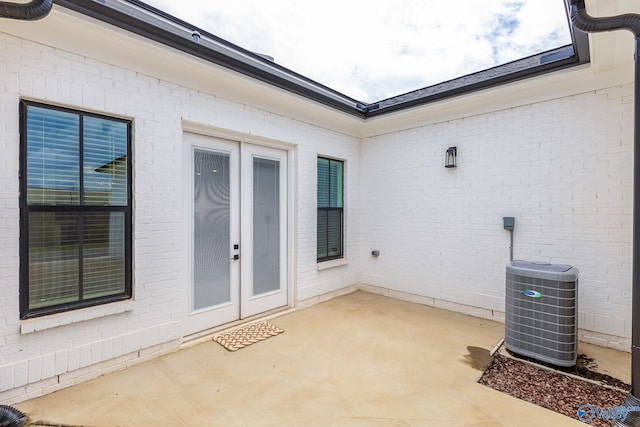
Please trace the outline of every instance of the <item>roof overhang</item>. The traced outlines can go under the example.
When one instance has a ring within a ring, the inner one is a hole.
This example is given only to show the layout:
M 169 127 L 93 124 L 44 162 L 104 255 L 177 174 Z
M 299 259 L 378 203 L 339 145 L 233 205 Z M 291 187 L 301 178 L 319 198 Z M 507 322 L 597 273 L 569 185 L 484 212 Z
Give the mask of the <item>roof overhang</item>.
M 257 54 L 242 48 L 188 23 L 137 0 L 54 0 L 55 4 L 114 26 L 132 33 L 278 88 L 311 100 L 361 119 L 366 119 L 510 83 L 586 63 L 590 61 L 588 36 L 578 31 L 571 31 L 573 44 L 516 61 L 370 104 L 360 102 L 277 64 Z M 200 37 L 192 36 L 197 32 Z

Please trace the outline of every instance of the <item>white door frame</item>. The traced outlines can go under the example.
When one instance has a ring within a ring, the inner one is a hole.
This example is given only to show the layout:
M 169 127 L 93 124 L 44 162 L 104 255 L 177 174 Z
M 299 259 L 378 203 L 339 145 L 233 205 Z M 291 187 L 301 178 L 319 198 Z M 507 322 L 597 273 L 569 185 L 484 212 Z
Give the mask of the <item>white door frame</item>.
M 279 248 L 279 289 L 253 296 L 253 284 L 255 283 L 253 275 L 253 260 L 255 240 L 253 233 L 254 215 L 253 204 L 253 179 L 241 179 L 241 227 L 242 233 L 241 254 L 241 287 L 240 318 L 246 318 L 278 307 L 282 307 L 288 304 L 287 269 L 288 259 L 287 255 L 288 249 L 288 227 L 287 192 L 288 194 L 287 152 L 280 149 L 249 144 L 241 144 L 241 167 L 244 176 L 249 176 L 249 171 L 253 171 L 253 159 L 262 159 L 278 162 L 279 166 L 279 199 L 278 209 L 281 214 L 279 218 L 279 231 L 278 240 L 281 244 Z
M 187 308 L 187 319 L 183 327 L 183 336 L 196 336 L 209 330 L 216 329 L 227 322 L 219 323 L 215 320 L 202 322 L 192 321 L 193 314 L 199 313 L 192 313 L 191 289 L 193 281 L 193 240 L 192 236 L 193 224 L 193 160 L 194 140 L 206 141 L 206 138 L 222 139 L 241 148 L 246 143 L 259 146 L 275 148 L 284 151 L 287 165 L 286 193 L 287 191 L 286 212 L 286 290 L 287 297 L 286 306 L 294 308 L 297 299 L 295 273 L 296 269 L 295 262 L 296 243 L 295 234 L 296 226 L 294 221 L 295 217 L 295 203 L 296 195 L 294 181 L 296 174 L 296 146 L 278 141 L 243 134 L 241 139 L 237 133 L 223 129 L 213 128 L 190 122 L 183 122 L 184 131 L 183 170 L 183 178 L 187 189 L 184 193 L 185 223 L 185 267 L 184 271 Z M 210 150 L 205 141 L 204 146 L 196 142 L 195 146 Z
M 236 262 L 230 262 L 233 255 L 232 245 L 240 242 L 240 224 L 239 220 L 240 212 L 240 151 L 239 144 L 235 142 L 216 138 L 210 138 L 193 134 L 185 134 L 186 150 L 186 177 L 185 182 L 187 186 L 185 206 L 187 211 L 187 244 L 186 251 L 188 258 L 186 265 L 187 270 L 186 291 L 187 311 L 188 315 L 184 328 L 188 334 L 208 329 L 213 325 L 223 324 L 235 320 L 239 317 L 240 275 L 240 265 Z M 213 306 L 194 310 L 193 292 L 194 276 L 193 266 L 194 261 L 194 154 L 197 149 L 228 154 L 230 158 L 229 164 L 230 182 L 230 238 L 228 255 L 230 263 L 230 301 Z

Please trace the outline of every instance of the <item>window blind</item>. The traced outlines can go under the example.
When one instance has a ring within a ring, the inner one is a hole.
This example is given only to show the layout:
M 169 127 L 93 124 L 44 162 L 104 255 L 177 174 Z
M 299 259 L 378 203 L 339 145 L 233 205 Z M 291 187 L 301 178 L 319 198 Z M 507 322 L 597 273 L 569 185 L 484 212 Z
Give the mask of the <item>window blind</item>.
M 21 317 L 39 315 L 93 304 L 91 300 L 100 301 L 131 296 L 130 266 L 131 216 L 129 190 L 130 185 L 128 152 L 130 148 L 130 122 L 88 114 L 77 111 L 24 102 L 21 105 L 23 155 L 21 169 L 21 208 L 27 211 L 22 223 L 21 244 L 28 257 L 21 270 Z
M 344 163 L 340 161 L 326 158 L 318 158 L 317 165 L 317 260 L 319 261 L 343 257 L 343 171 Z

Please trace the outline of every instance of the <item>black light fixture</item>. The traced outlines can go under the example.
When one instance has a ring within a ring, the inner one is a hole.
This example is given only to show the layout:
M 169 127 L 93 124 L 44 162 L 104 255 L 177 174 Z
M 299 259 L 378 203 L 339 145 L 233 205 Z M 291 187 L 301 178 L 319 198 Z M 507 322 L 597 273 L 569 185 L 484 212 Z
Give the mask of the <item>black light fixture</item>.
M 453 168 L 457 166 L 456 159 L 457 161 L 457 147 L 450 147 L 446 150 L 445 161 L 445 167 L 448 168 Z

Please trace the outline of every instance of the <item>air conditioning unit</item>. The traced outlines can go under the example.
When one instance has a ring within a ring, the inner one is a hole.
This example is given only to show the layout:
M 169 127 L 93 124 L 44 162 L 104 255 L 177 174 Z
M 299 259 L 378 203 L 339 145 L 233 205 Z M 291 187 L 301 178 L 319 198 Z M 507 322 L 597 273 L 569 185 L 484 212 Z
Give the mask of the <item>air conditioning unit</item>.
M 575 366 L 577 357 L 577 303 L 578 269 L 568 265 L 541 263 L 515 260 L 506 266 L 506 286 L 505 339 L 506 348 L 511 352 L 560 366 Z

